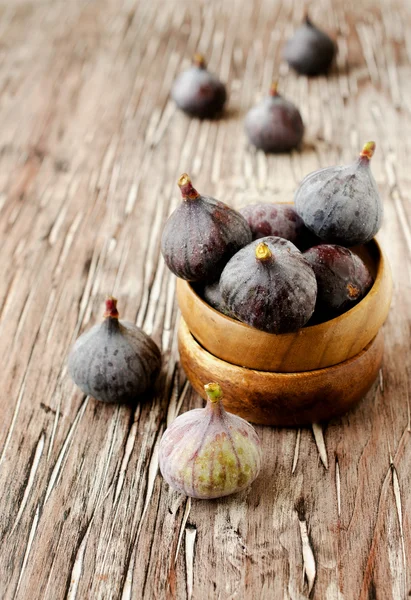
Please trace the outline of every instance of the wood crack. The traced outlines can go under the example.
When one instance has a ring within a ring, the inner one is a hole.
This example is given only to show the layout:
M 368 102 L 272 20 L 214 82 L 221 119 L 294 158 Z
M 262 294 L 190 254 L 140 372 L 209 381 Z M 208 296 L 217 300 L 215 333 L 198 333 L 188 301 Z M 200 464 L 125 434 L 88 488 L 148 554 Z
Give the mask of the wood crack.
M 304 500 L 300 499 L 295 508 L 298 516 L 303 564 L 303 578 L 306 578 L 308 590 L 309 597 L 313 588 L 316 576 L 316 563 L 309 536 L 307 523 L 305 513 Z
M 312 429 L 317 447 L 321 461 L 326 469 L 328 469 L 328 460 L 326 448 L 324 438 L 323 432 L 323 428 L 321 424 L 313 423 L 312 425 Z
M 32 462 L 26 486 L 24 492 L 15 521 L 11 530 L 10 534 L 11 536 L 19 523 L 31 492 L 32 487 L 34 483 L 37 470 L 40 462 L 44 447 L 45 441 L 45 435 L 46 434 L 42 433 L 37 443 Z
M 63 460 L 70 447 L 73 436 L 78 425 L 87 407 L 89 399 L 88 395 L 83 401 L 72 424 L 64 441 L 50 476 L 45 495 L 44 504 L 46 504 L 53 489 L 58 481 L 61 471 Z

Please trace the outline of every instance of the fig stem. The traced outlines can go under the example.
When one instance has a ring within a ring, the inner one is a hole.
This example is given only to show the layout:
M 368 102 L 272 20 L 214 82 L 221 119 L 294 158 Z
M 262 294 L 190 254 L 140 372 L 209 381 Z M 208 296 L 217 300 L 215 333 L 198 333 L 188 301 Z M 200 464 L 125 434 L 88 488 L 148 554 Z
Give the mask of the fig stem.
M 104 318 L 111 318 L 118 319 L 119 315 L 117 308 L 117 299 L 111 296 L 110 296 L 106 298 L 105 305 L 106 309 L 104 314 Z
M 278 92 L 278 81 L 273 81 L 271 84 L 269 94 L 271 97 L 275 97 L 279 95 Z
M 218 383 L 212 382 L 205 385 L 204 384 L 204 388 L 209 399 L 211 403 L 215 403 L 219 401 L 223 397 L 223 393 L 221 387 Z
M 371 141 L 366 143 L 365 143 L 362 150 L 360 154 L 360 158 L 365 158 L 369 160 L 371 159 L 375 151 L 376 146 L 375 142 Z
M 194 65 L 201 69 L 206 69 L 206 64 L 204 56 L 200 53 L 196 53 L 193 58 L 193 61 Z
M 185 173 L 181 175 L 178 181 L 178 185 L 180 188 L 183 200 L 193 200 L 201 196 L 194 188 L 192 185 L 189 175 Z
M 267 260 L 272 257 L 272 254 L 268 246 L 264 242 L 260 242 L 257 246 L 255 250 L 255 255 L 257 259 L 262 261 Z

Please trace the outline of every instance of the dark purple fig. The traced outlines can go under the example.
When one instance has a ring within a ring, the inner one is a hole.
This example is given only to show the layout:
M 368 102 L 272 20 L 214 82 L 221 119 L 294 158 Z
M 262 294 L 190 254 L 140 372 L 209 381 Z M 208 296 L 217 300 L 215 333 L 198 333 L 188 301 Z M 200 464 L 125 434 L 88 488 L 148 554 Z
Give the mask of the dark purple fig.
M 227 96 L 224 84 L 214 75 L 207 70 L 203 55 L 196 54 L 194 57 L 193 66 L 179 75 L 173 85 L 171 95 L 179 108 L 190 115 L 201 118 L 212 118 L 222 111 Z
M 132 323 L 120 320 L 117 308 L 117 302 L 115 298 L 109 297 L 106 301 L 106 310 L 103 323 L 96 325 L 79 337 L 75 343 L 70 353 L 68 363 L 69 374 L 78 387 L 86 394 L 104 402 L 126 402 L 134 399 L 145 392 L 154 382 L 159 372 L 161 364 L 161 353 L 154 341 L 144 332 Z
M 324 241 L 345 246 L 352 246 L 368 242 L 374 237 L 380 228 L 383 214 L 383 207 L 376 183 L 370 169 L 370 161 L 375 149 L 375 142 L 368 142 L 364 146 L 359 158 L 353 163 L 348 165 L 323 168 L 310 174 L 304 178 L 295 195 L 295 205 L 297 212 L 311 231 Z
M 336 316 L 345 312 L 357 304 L 365 295 L 372 286 L 373 278 L 361 258 L 350 250 L 341 246 L 324 244 L 305 251 L 304 256 L 314 271 L 316 277 L 318 289 L 317 293 L 316 316 L 322 319 Z
M 264 203 L 259 203 L 246 206 L 239 211 L 246 219 L 252 232 L 253 240 L 269 236 L 277 236 L 288 240 L 294 243 L 300 250 L 300 242 L 304 244 L 307 234 L 310 233 L 305 226 L 302 220 L 296 212 L 294 207 L 286 204 Z
M 303 138 L 304 128 L 303 122 L 299 111 L 294 104 L 284 98 L 278 93 L 276 84 L 272 84 L 270 94 L 266 97 L 258 104 L 248 111 L 245 120 L 245 129 L 251 144 L 267 153 L 276 152 L 287 152 L 297 147 Z
M 229 310 L 226 305 L 222 297 L 219 285 L 219 281 L 209 284 L 204 285 L 203 287 L 197 290 L 201 297 L 213 308 L 223 314 L 232 318 L 235 318 L 233 314 Z
M 320 245 L 320 244 L 324 243 L 322 240 L 306 227 L 305 227 L 301 235 L 295 244 L 301 252 L 303 252 L 308 249 L 314 246 Z
M 284 48 L 283 55 L 285 59 L 291 67 L 301 74 L 313 76 L 326 73 L 332 64 L 337 49 L 333 40 L 325 33 L 316 27 L 307 16 L 303 24 L 294 34 L 292 38 L 288 40 Z
M 222 202 L 211 197 L 200 195 L 193 187 L 188 174 L 183 174 L 178 181 L 183 201 L 167 220 L 162 235 L 161 246 L 162 254 L 169 269 L 177 276 L 185 280 L 211 282 L 215 281 L 232 255 L 251 241 L 251 232 L 246 220 L 242 215 Z
M 299 250 L 291 242 L 278 237 L 270 236 L 255 241 L 238 252 L 227 264 L 220 278 L 220 289 L 226 305 L 238 319 L 258 329 L 271 333 L 282 333 L 293 332 L 304 326 L 313 313 L 315 307 L 317 288 L 314 272 Z

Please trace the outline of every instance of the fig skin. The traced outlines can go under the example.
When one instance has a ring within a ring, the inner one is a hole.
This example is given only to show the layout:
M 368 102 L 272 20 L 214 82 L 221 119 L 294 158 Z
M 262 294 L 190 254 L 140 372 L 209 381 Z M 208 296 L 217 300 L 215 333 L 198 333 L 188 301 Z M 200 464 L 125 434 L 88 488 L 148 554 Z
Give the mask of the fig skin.
M 181 73 L 174 82 L 171 93 L 173 99 L 179 108 L 191 116 L 201 118 L 213 118 L 221 112 L 227 99 L 226 89 L 223 83 L 214 75 L 207 70 L 203 55 L 196 54 L 194 58 L 193 65 L 187 70 Z
M 341 246 L 335 245 L 322 244 L 305 251 L 304 256 L 313 269 L 316 277 L 318 289 L 315 316 L 322 319 L 335 317 L 347 311 L 357 304 L 366 294 L 373 284 L 373 278 L 361 258 L 350 250 Z
M 304 126 L 300 113 L 294 104 L 283 98 L 278 92 L 275 82 L 271 87 L 269 95 L 258 104 L 249 110 L 245 119 L 245 130 L 250 141 L 255 147 L 262 150 L 267 153 L 273 153 L 288 152 L 299 146 L 304 134 Z
M 310 230 L 325 242 L 349 247 L 366 243 L 372 239 L 380 229 L 383 215 L 383 207 L 376 183 L 370 169 L 370 161 L 375 149 L 375 142 L 366 142 L 359 157 L 353 164 L 323 168 L 306 176 L 301 183 L 295 194 L 295 203 L 296 211 Z
M 337 48 L 335 42 L 325 33 L 316 27 L 307 15 L 302 26 L 298 28 L 291 39 L 286 42 L 283 52 L 283 57 L 294 70 L 303 75 L 313 76 L 326 73 L 329 69 L 335 57 Z
M 252 235 L 254 240 L 269 236 L 281 237 L 290 241 L 300 249 L 300 245 L 305 246 L 307 234 L 311 234 L 305 226 L 303 221 L 296 212 L 294 207 L 286 204 L 274 203 L 258 203 L 245 206 L 239 211 L 246 219 L 250 227 Z
M 110 296 L 106 301 L 106 310 L 103 322 L 94 326 L 79 337 L 71 350 L 68 361 L 68 371 L 75 384 L 87 395 L 93 396 L 97 400 L 108 403 L 122 403 L 129 402 L 145 392 L 154 382 L 160 370 L 161 364 L 161 353 L 154 341 L 144 332 L 134 324 L 126 321 L 119 320 L 116 305 L 118 301 Z
M 183 201 L 171 215 L 165 225 L 162 236 L 161 248 L 164 259 L 169 269 L 177 276 L 185 280 L 194 281 L 212 282 L 217 280 L 225 265 L 231 256 L 251 241 L 251 232 L 246 220 L 242 215 L 222 202 L 211 197 L 200 195 L 193 187 L 187 174 L 183 174 L 180 178 L 178 184 L 182 193 Z
M 236 318 L 229 310 L 226 306 L 224 301 L 222 297 L 219 285 L 219 281 L 213 282 L 215 283 L 208 284 L 197 290 L 200 296 L 213 308 L 223 314 L 232 318 Z
M 220 290 L 227 307 L 240 321 L 263 331 L 276 334 L 294 332 L 306 324 L 314 312 L 317 290 L 317 284 L 313 270 L 302 254 L 290 241 L 274 236 L 269 236 L 255 241 L 238 252 L 227 264 L 220 278 Z
M 247 489 L 258 475 L 261 467 L 262 455 L 260 441 L 253 427 L 246 420 L 225 411 L 221 400 L 222 394 L 221 387 L 216 383 L 209 383 L 205 387 L 208 397 L 206 408 L 191 410 L 177 417 L 165 432 L 161 440 L 159 450 L 159 466 L 163 477 L 172 488 L 188 496 L 201 499 L 212 499 L 226 496 Z

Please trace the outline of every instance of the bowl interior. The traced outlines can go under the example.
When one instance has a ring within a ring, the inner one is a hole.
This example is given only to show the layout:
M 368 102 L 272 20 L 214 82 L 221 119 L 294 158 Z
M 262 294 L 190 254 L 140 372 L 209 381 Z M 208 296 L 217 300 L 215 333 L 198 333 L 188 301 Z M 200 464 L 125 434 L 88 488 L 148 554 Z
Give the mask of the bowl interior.
M 382 274 L 382 258 L 379 245 L 373 240 L 366 245 L 351 247 L 350 250 L 359 256 L 363 261 L 372 275 L 374 281 L 372 286 L 362 300 L 348 311 L 332 319 L 314 324 L 308 324 L 304 326 L 303 330 L 311 329 L 314 333 L 317 327 L 318 332 L 325 328 L 332 327 L 334 323 L 343 320 L 347 314 L 353 311 L 359 310 L 359 305 L 367 299 L 368 295 L 375 292 L 374 288 L 378 289 Z M 204 305 L 205 309 L 209 309 L 215 313 L 222 314 L 207 303 L 201 296 L 198 289 L 198 285 L 188 281 L 187 284 L 191 289 L 191 293 L 195 295 L 200 303 Z M 245 329 L 255 331 L 255 328 L 223 314 L 223 318 L 232 323 Z M 263 336 L 267 336 L 267 340 L 280 336 L 293 335 L 296 333 L 288 334 L 274 334 L 258 331 Z

